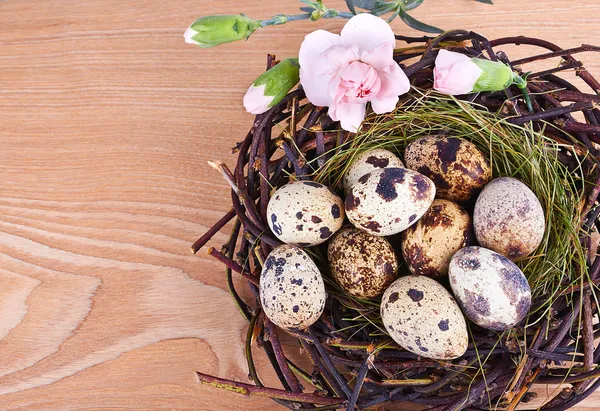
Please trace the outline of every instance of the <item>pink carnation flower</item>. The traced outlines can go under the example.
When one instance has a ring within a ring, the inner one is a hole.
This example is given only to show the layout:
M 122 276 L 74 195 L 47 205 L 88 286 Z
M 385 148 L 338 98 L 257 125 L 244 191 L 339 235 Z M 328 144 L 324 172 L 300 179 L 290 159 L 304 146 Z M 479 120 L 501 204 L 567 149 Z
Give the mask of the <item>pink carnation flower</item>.
M 316 105 L 329 107 L 329 116 L 335 121 L 340 121 L 343 129 L 353 132 L 357 131 L 365 117 L 366 105 L 369 101 L 374 112 L 379 114 L 393 111 L 399 99 L 398 96 L 407 92 L 410 88 L 409 80 L 397 63 L 393 59 L 393 50 L 395 43 L 395 38 L 391 28 L 382 18 L 365 13 L 353 17 L 346 23 L 339 36 L 324 30 L 314 31 L 305 37 L 299 52 L 300 72 L 300 81 L 310 102 Z

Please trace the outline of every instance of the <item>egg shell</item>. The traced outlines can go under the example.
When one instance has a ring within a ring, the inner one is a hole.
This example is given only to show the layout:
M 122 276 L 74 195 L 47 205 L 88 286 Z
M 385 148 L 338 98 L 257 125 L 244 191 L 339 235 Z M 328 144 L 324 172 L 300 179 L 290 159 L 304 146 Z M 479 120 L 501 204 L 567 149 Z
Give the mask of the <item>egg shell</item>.
M 300 248 L 293 245 L 282 245 L 273 249 L 266 259 L 261 273 L 259 290 L 261 303 L 265 315 L 276 325 L 285 329 L 305 329 L 316 322 L 324 310 L 326 298 L 326 293 L 322 275 L 309 255 Z
M 344 220 L 344 208 L 342 200 L 324 185 L 310 181 L 296 181 L 283 186 L 274 193 L 269 202 L 267 208 L 268 223 L 272 231 L 282 242 L 304 246 L 318 245 L 326 241 L 337 231 L 341 228 Z
M 462 356 L 466 351 L 468 344 L 468 337 L 465 318 L 456 302 L 449 292 L 441 285 L 429 277 L 408 275 L 397 279 L 385 292 L 381 301 L 381 314 L 383 322 L 388 333 L 401 347 L 420 356 L 436 359 L 453 359 Z
M 352 227 L 344 228 L 334 235 L 328 246 L 328 259 L 332 276 L 339 285 L 348 293 L 360 298 L 373 298 L 381 295 L 390 284 L 397 278 L 398 260 L 393 249 L 388 240 L 383 237 L 375 236 Z
M 519 268 L 514 263 L 504 256 L 486 248 L 475 246 L 470 246 L 459 250 L 452 258 L 449 269 L 450 284 L 456 298 L 468 318 L 481 327 L 492 330 L 499 331 L 511 328 L 521 321 L 527 314 L 531 305 L 531 290 L 526 278 Z
M 436 186 L 438 198 L 446 199 L 458 202 L 464 202 L 475 197 L 484 186 L 490 181 L 492 176 L 489 162 L 481 151 L 473 143 L 460 138 L 443 136 L 427 136 L 419 138 L 408 145 L 405 151 L 405 163 L 407 168 L 415 170 L 430 178 Z
M 400 158 L 390 151 L 383 149 L 372 149 L 358 155 L 346 172 L 344 176 L 343 184 L 345 193 L 348 194 L 353 186 L 360 177 L 375 170 L 385 168 L 404 168 L 404 165 Z
M 538 199 L 532 191 L 524 184 L 516 179 L 508 177 L 503 177 L 495 179 L 486 186 L 477 199 L 474 210 L 473 219 L 475 234 L 480 245 L 504 255 L 514 261 L 527 257 L 539 246 L 543 238 L 545 229 L 545 221 L 544 212 Z
M 415 171 L 402 168 L 387 168 L 376 170 L 363 176 L 354 184 L 350 193 L 346 196 L 345 203 L 346 214 L 353 225 L 371 234 L 381 236 L 388 236 L 399 233 L 412 225 L 424 214 L 431 204 L 435 196 L 435 186 L 431 180 Z
M 463 247 L 474 244 L 474 237 L 471 218 L 465 209 L 459 205 L 448 200 L 436 199 L 431 206 L 418 222 L 403 232 L 401 249 L 405 261 L 411 273 L 417 275 L 424 275 L 432 277 L 439 277 L 447 275 L 450 262 L 453 254 Z

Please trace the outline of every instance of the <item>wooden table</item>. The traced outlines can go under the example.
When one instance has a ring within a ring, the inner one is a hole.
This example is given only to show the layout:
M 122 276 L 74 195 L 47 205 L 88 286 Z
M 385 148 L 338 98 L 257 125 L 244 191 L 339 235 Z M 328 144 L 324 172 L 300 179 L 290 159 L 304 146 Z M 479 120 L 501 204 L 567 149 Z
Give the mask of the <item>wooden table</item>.
M 268 399 L 245 398 L 196 385 L 193 370 L 248 381 L 243 349 L 245 324 L 228 296 L 221 266 L 203 253 L 192 257 L 188 246 L 228 209 L 227 186 L 207 164 L 212 158 L 232 163 L 231 147 L 242 138 L 254 119 L 240 105 L 246 88 L 264 68 L 266 52 L 276 52 L 280 57 L 295 56 L 304 35 L 317 27 L 338 32 L 344 21 L 291 24 L 258 32 L 248 41 L 205 50 L 184 44 L 182 36 L 188 24 L 201 15 L 240 12 L 259 19 L 281 12 L 296 13 L 296 0 L 230 1 L 107 1 L 5 0 L 0 3 L 0 390 L 0 410 L 133 409 L 260 410 L 277 408 Z M 428 1 L 413 14 L 437 26 L 477 30 L 491 38 L 516 34 L 539 35 L 566 47 L 598 42 L 599 0 L 542 0 L 498 1 L 494 7 L 467 0 Z M 274 377 L 262 355 L 258 357 L 258 370 L 266 383 L 274 384 Z M 600 75 L 600 55 L 582 56 L 591 71 Z M 589 409 L 600 409 L 600 394 L 585 403 Z M 397 33 L 415 33 L 398 22 L 393 25 Z M 211 243 L 219 246 L 227 237 L 221 233 Z M 325 2 L 343 10 L 342 0 Z

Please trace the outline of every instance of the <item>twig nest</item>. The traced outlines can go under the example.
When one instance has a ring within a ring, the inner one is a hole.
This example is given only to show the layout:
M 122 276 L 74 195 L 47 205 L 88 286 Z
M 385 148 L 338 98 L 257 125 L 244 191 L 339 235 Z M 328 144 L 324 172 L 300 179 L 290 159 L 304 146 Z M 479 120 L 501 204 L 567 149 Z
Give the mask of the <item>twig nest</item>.
M 326 241 L 337 231 L 341 228 L 344 220 L 344 212 L 342 200 L 324 185 L 310 181 L 296 181 L 283 186 L 276 191 L 268 202 L 267 215 L 269 225 L 272 231 L 282 242 L 304 246 L 318 245 Z
M 309 255 L 300 248 L 293 245 L 283 245 L 273 249 L 265 261 L 260 278 L 260 298 L 262 307 L 265 314 L 274 324 L 285 329 L 306 329 L 317 321 L 324 310 L 326 298 L 326 293 L 322 275 Z
M 473 218 L 476 237 L 480 245 L 500 253 L 514 261 L 527 257 L 539 246 L 544 236 L 545 226 L 544 212 L 539 200 L 531 190 L 523 183 L 516 179 L 508 177 L 501 177 L 495 179 L 486 186 L 479 196 L 475 205 Z
M 402 233 L 402 241 L 401 248 L 404 259 L 411 273 L 417 275 L 424 275 L 432 277 L 439 277 L 447 275 L 450 262 L 453 254 L 463 247 L 474 244 L 474 237 L 471 218 L 465 209 L 456 203 L 447 200 L 435 199 L 429 209 L 417 223 Z
M 351 190 L 352 186 L 356 183 L 359 178 L 375 170 L 385 168 L 403 168 L 404 165 L 400 158 L 390 151 L 385 149 L 372 149 L 358 155 L 346 172 L 343 179 L 344 191 L 347 195 Z
M 490 180 L 492 176 L 490 166 L 484 154 L 473 143 L 460 138 L 433 135 L 419 138 L 408 145 L 405 151 L 405 162 L 407 168 L 418 171 L 432 180 L 436 186 L 438 198 L 446 199 L 458 202 L 465 202 L 476 196 L 479 192 Z
M 384 237 L 375 236 L 354 228 L 343 228 L 333 237 L 328 246 L 328 259 L 332 276 L 342 289 L 352 295 L 361 298 L 373 298 L 382 294 L 385 290 L 397 277 L 398 261 L 392 246 Z
M 453 256 L 450 264 L 449 273 L 450 283 L 455 296 L 468 318 L 481 327 L 492 330 L 499 331 L 511 328 L 520 322 L 527 314 L 531 305 L 531 290 L 526 278 L 519 268 L 505 256 L 483 247 L 471 246 L 462 249 Z
M 387 168 L 376 170 L 363 176 L 354 184 L 350 193 L 346 196 L 345 205 L 346 214 L 353 225 L 371 234 L 381 236 L 388 236 L 396 234 L 411 226 L 427 211 L 435 196 L 436 188 L 430 179 L 417 172 L 402 168 Z
M 391 337 L 401 346 L 407 350 L 420 356 L 436 359 L 452 359 L 462 356 L 466 351 L 468 344 L 468 337 L 465 319 L 454 299 L 444 287 L 429 277 L 411 275 L 398 278 L 384 293 L 381 304 L 381 316 L 386 329 Z

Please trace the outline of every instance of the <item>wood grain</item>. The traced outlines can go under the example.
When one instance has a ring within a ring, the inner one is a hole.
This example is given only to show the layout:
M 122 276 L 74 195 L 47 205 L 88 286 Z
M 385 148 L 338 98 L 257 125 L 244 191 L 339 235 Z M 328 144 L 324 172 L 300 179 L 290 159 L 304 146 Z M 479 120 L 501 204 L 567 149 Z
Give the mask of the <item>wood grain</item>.
M 221 266 L 204 255 L 190 256 L 189 245 L 228 209 L 226 186 L 205 162 L 212 158 L 232 163 L 230 148 L 245 134 L 253 119 L 242 110 L 241 99 L 248 85 L 263 69 L 267 51 L 283 57 L 295 55 L 305 33 L 317 27 L 338 31 L 344 22 L 300 23 L 259 31 L 250 41 L 204 50 L 184 44 L 182 34 L 188 24 L 200 15 L 241 12 L 257 18 L 297 10 L 297 1 L 264 0 L 249 3 L 234 1 L 100 1 L 6 0 L 0 3 L 0 372 L 0 410 L 136 409 L 253 410 L 277 409 L 270 401 L 221 393 L 195 384 L 194 370 L 247 381 L 247 370 L 242 352 L 246 327 L 227 294 Z M 490 37 L 521 34 L 544 37 L 565 46 L 600 42 L 598 27 L 599 1 L 523 0 L 518 2 L 499 0 L 494 8 L 468 0 L 427 1 L 414 15 L 445 28 L 475 29 Z M 259 374 L 272 385 L 275 377 L 257 350 Z M 600 56 L 581 56 L 594 73 L 600 73 Z M 600 409 L 600 394 L 583 404 L 589 409 Z M 397 33 L 413 33 L 401 24 L 393 25 Z M 212 242 L 218 246 L 227 237 L 221 233 Z M 342 0 L 328 2 L 331 7 L 343 8 Z M 526 49 L 511 51 L 511 56 L 528 54 Z M 298 348 L 288 339 L 289 350 L 297 354 Z

